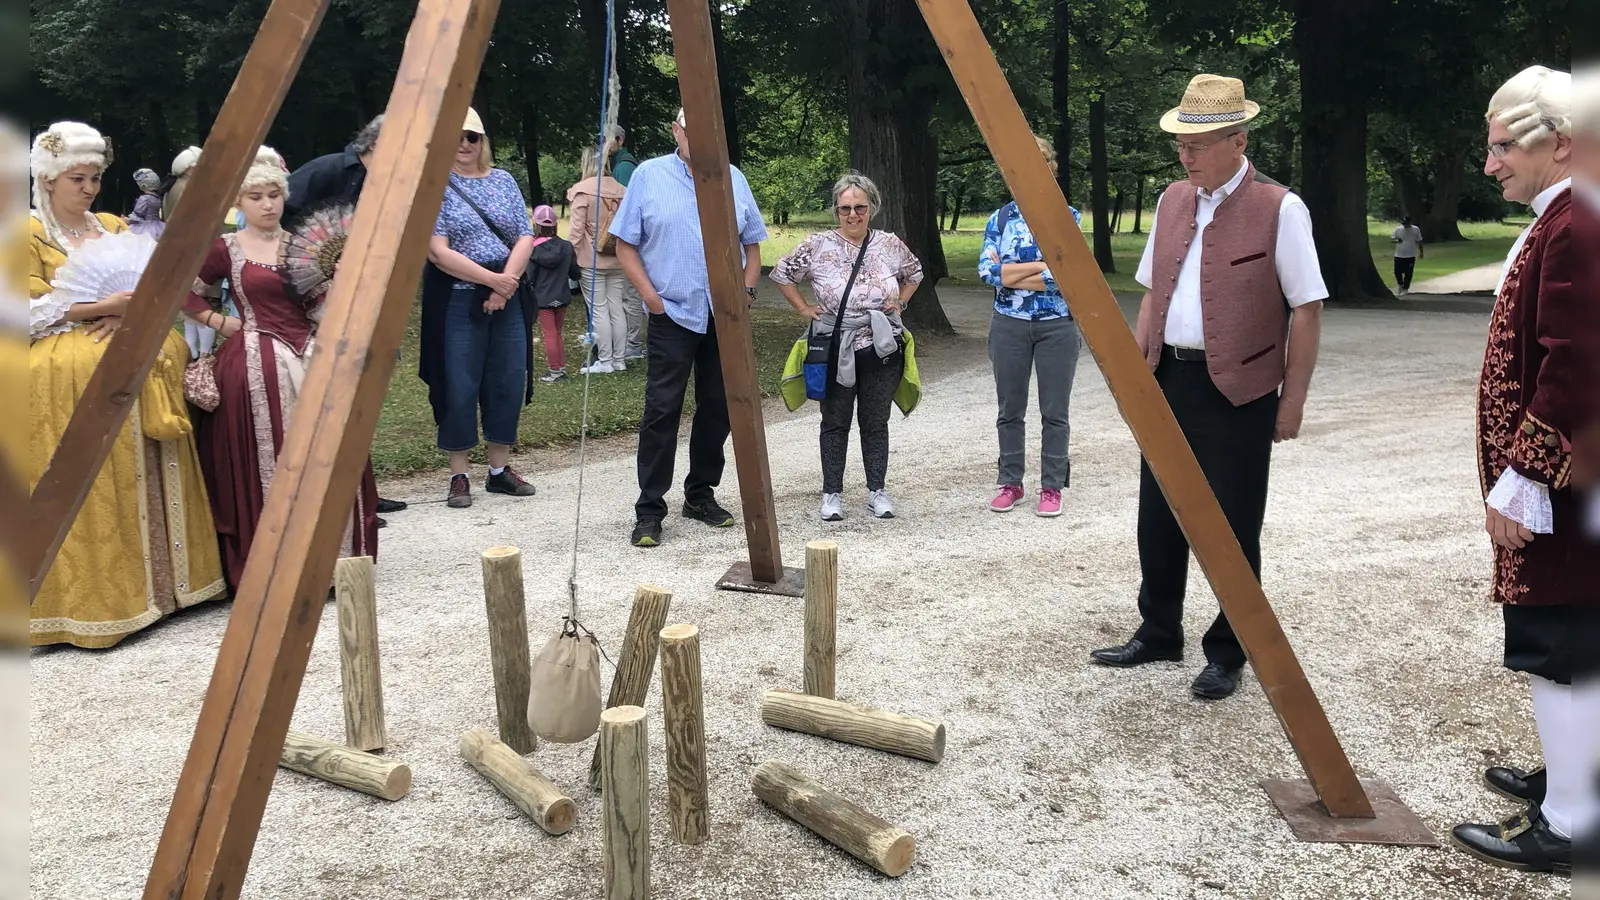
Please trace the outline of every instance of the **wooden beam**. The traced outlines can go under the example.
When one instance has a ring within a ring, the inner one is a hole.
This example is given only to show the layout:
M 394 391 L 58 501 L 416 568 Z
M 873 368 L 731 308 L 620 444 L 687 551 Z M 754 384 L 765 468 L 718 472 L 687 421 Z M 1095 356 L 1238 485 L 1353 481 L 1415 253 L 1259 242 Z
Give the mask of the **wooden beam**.
M 453 153 L 499 5 L 498 0 L 422 0 L 405 44 L 378 147 L 355 216 L 339 279 L 334 282 L 314 353 L 278 461 L 278 473 L 265 507 L 144 893 L 145 900 L 230 900 L 239 894 L 325 601 L 335 559 L 412 302 Z
M 96 477 L 115 442 L 220 226 L 321 22 L 329 0 L 274 0 L 203 147 L 203 156 L 134 293 L 122 325 L 104 352 L 45 471 L 32 491 L 26 553 L 30 576 L 30 597 L 36 596 Z
M 1064 294 L 1071 298 L 1074 315 L 1119 407 L 1226 614 L 1312 784 L 1332 817 L 1373 818 L 1373 810 L 1262 589 L 1171 411 L 1032 136 L 1032 132 L 968 3 L 963 0 L 916 0 L 995 159 Z
M 745 292 L 730 167 L 709 12 L 707 0 L 667 0 L 681 99 L 685 114 L 694 181 L 742 503 L 752 577 L 759 582 L 777 584 L 784 576 L 747 296 Z

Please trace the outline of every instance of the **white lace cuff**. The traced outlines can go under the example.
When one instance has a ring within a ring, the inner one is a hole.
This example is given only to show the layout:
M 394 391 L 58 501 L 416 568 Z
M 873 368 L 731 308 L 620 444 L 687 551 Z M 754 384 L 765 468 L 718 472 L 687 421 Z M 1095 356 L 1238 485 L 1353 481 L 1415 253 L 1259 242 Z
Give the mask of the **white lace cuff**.
M 1536 534 L 1550 534 L 1553 530 L 1553 516 L 1548 487 L 1544 484 L 1531 480 L 1508 468 L 1498 480 L 1486 499 L 1486 504 Z
M 68 295 L 57 295 L 50 293 L 30 300 L 29 317 L 29 325 L 30 337 L 35 340 L 54 334 L 63 333 L 72 329 L 74 323 L 63 321 L 65 314 L 75 301 Z

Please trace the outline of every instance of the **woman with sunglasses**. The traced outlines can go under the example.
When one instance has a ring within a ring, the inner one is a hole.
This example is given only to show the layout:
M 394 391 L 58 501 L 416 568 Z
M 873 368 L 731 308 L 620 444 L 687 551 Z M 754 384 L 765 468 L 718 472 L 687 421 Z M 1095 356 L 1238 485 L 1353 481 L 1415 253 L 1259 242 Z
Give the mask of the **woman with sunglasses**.
M 843 482 L 852 412 L 857 416 L 868 491 L 868 511 L 877 518 L 893 518 L 893 504 L 885 489 L 889 445 L 888 424 L 891 404 L 905 370 L 904 331 L 900 314 L 923 279 L 921 263 L 896 234 L 869 229 L 869 222 L 881 207 L 879 189 L 869 178 L 851 171 L 837 181 L 831 194 L 838 227 L 812 235 L 776 264 L 770 276 L 795 310 L 818 324 L 820 333 L 831 333 L 840 326 L 839 376 L 829 381 L 826 398 L 822 402 L 821 451 L 823 485 L 820 515 L 825 522 L 843 520 Z M 809 280 L 817 305 L 808 304 L 795 285 Z

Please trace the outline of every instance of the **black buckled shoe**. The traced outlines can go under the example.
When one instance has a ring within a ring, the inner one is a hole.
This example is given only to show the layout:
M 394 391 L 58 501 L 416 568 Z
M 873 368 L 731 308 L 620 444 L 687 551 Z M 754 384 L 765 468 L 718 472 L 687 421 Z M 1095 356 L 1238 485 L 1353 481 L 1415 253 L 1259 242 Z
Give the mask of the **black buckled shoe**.
M 393 513 L 402 511 L 408 508 L 408 504 L 403 501 L 381 498 L 377 499 L 376 510 L 379 514 L 388 513 Z
M 734 517 L 730 512 L 723 508 L 713 499 L 709 499 L 700 503 L 685 502 L 682 508 L 682 515 L 686 518 L 697 520 L 716 528 L 731 527 L 734 523 Z
M 630 539 L 632 545 L 638 547 L 652 547 L 657 546 L 661 543 L 662 528 L 660 520 L 652 519 L 642 519 L 637 522 Z
M 1181 661 L 1183 657 L 1182 650 L 1157 650 L 1140 639 L 1134 638 L 1122 645 L 1092 651 L 1090 656 L 1093 661 L 1103 665 L 1115 667 L 1133 667 L 1159 661 Z
M 1208 663 L 1193 682 L 1191 687 L 1193 695 L 1198 698 L 1208 700 L 1222 700 L 1232 695 L 1237 689 L 1243 668 L 1230 668 L 1218 663 Z
M 1538 804 L 1544 800 L 1546 792 L 1546 774 L 1543 767 L 1528 772 L 1518 768 L 1497 766 L 1487 769 L 1484 775 L 1484 781 L 1487 788 L 1493 792 L 1509 799 Z
M 1537 805 L 1530 805 L 1525 811 L 1498 824 L 1461 824 L 1452 829 L 1452 839 L 1463 850 L 1487 863 L 1517 870 L 1571 875 L 1572 865 L 1572 842 L 1553 833 Z

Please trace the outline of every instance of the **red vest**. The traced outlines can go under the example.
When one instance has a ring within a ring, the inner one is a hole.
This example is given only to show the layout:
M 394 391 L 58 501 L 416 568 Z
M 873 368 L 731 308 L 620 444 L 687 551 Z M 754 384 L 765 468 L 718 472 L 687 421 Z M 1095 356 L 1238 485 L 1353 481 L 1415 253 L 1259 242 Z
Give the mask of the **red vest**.
M 1215 386 L 1237 407 L 1277 390 L 1284 378 L 1290 311 L 1277 276 L 1275 258 L 1279 213 L 1287 188 L 1257 173 L 1252 163 L 1239 187 L 1219 205 L 1202 236 L 1200 287 L 1207 366 Z M 1151 308 L 1138 338 L 1153 371 L 1160 362 L 1168 313 L 1180 270 L 1196 233 L 1197 188 L 1188 181 L 1171 184 L 1161 197 L 1154 240 Z

